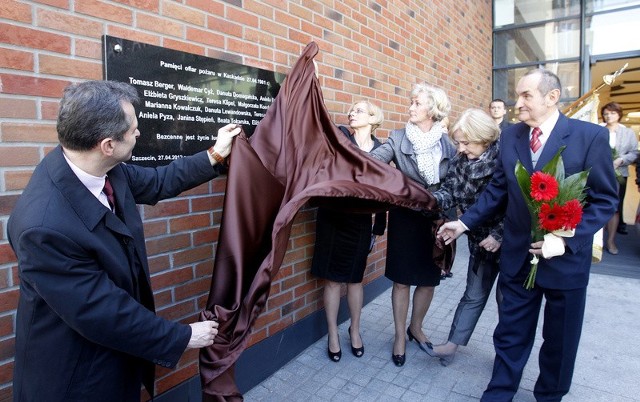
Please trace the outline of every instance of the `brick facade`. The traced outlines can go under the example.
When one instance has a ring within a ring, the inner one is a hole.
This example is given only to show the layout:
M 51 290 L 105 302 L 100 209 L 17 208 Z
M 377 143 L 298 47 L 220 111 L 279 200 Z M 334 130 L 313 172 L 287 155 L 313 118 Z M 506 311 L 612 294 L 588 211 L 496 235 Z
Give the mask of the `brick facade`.
M 385 138 L 390 130 L 404 126 L 407 116 L 409 91 L 414 83 L 424 81 L 445 88 L 453 104 L 452 121 L 467 107 L 486 108 L 491 98 L 491 1 L 355 0 L 262 0 L 74 0 L 2 0 L 0 14 L 0 400 L 10 400 L 14 349 L 14 330 L 19 284 L 16 259 L 7 242 L 6 222 L 20 191 L 24 188 L 36 164 L 58 143 L 55 125 L 58 104 L 63 88 L 71 82 L 102 78 L 101 38 L 104 34 L 280 72 L 286 73 L 307 43 L 315 40 L 321 49 L 317 59 L 326 105 L 337 123 L 347 123 L 345 114 L 352 101 L 367 97 L 383 108 L 386 120 L 376 134 Z M 168 319 L 191 323 L 205 304 L 218 235 L 225 181 L 223 177 L 152 207 L 139 207 L 145 224 L 152 281 L 159 315 Z M 250 343 L 255 344 L 322 308 L 322 283 L 311 276 L 309 270 L 313 249 L 316 210 L 305 208 L 296 217 L 283 266 L 273 282 L 267 307 L 256 323 Z M 157 391 L 158 395 L 197 374 L 197 351 L 188 351 L 175 370 L 158 369 Z M 382 238 L 370 256 L 365 284 L 383 274 L 386 242 Z

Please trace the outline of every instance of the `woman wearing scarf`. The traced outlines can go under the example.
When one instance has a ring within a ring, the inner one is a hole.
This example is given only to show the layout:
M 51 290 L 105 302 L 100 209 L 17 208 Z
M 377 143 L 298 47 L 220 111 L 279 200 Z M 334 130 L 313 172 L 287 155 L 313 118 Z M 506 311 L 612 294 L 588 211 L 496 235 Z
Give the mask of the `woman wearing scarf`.
M 440 189 L 433 194 L 441 208 L 445 210 L 457 206 L 464 213 L 477 199 L 491 179 L 496 168 L 498 152 L 499 127 L 487 113 L 479 109 L 467 109 L 453 126 L 450 135 L 459 153 L 452 159 L 450 169 Z M 483 226 L 468 232 L 468 246 L 470 252 L 465 292 L 456 309 L 447 342 L 441 345 L 434 345 L 434 356 L 439 357 L 442 365 L 448 365 L 453 359 L 459 345 L 466 346 L 469 341 L 490 294 L 491 290 L 499 271 L 498 257 L 503 233 L 503 213 L 485 222 Z M 497 291 L 496 298 L 499 304 L 501 297 Z
M 422 324 L 432 300 L 435 286 L 439 285 L 441 270 L 433 261 L 432 251 L 435 240 L 432 225 L 435 216 L 428 216 L 419 211 L 402 208 L 389 210 L 386 269 L 385 276 L 394 282 L 392 290 L 392 305 L 395 329 L 395 336 L 392 354 L 392 360 L 397 367 L 405 364 L 406 333 L 410 341 L 415 341 L 424 352 L 433 355 L 432 344 L 422 331 Z M 446 117 L 451 107 L 444 90 L 421 83 L 415 86 L 411 94 L 411 103 L 409 109 L 409 121 L 404 129 L 392 131 L 387 141 L 371 153 L 372 156 L 386 163 L 393 161 L 396 167 L 407 176 L 431 191 L 436 191 L 446 175 L 450 159 L 455 155 L 455 148 L 445 133 L 441 120 Z M 407 319 L 411 286 L 416 286 L 413 296 L 412 312 L 409 326 L 405 329 Z
M 351 322 L 349 333 L 352 354 L 358 358 L 364 355 L 364 346 L 360 334 L 360 319 L 363 302 L 363 286 L 362 282 L 367 263 L 367 258 L 374 241 L 374 236 L 383 235 L 386 225 L 386 214 L 382 212 L 375 215 L 375 223 L 372 228 L 372 214 L 364 214 L 345 212 L 320 207 L 317 212 L 315 249 L 312 264 L 311 272 L 317 277 L 325 279 L 323 296 L 328 328 L 328 358 L 336 363 L 342 358 L 337 322 L 340 302 L 341 284 L 347 283 L 347 300 Z M 373 135 L 373 131 L 382 124 L 383 114 L 382 109 L 363 99 L 353 104 L 348 112 L 349 126 L 354 131 L 352 135 L 345 126 L 340 126 L 341 131 L 359 148 L 364 152 L 369 152 L 381 145 L 380 141 Z

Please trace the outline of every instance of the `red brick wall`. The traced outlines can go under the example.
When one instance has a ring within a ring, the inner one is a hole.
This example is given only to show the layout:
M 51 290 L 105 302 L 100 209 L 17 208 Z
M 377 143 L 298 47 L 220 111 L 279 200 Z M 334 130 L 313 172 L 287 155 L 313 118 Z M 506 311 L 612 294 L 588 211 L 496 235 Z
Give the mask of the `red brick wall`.
M 277 0 L 180 0 L 43 0 L 37 1 L 3 0 L 0 6 L 0 236 L 0 400 L 10 398 L 14 348 L 14 326 L 19 284 L 16 261 L 6 239 L 6 222 L 16 200 L 38 162 L 57 142 L 55 123 L 59 98 L 69 82 L 102 78 L 101 35 L 105 34 L 220 59 L 241 60 L 243 64 L 286 73 L 306 44 L 314 39 L 322 50 L 317 58 L 326 104 L 337 123 L 346 123 L 345 112 L 353 101 L 368 97 L 383 108 L 386 120 L 377 135 L 383 137 L 406 122 L 409 90 L 414 83 L 424 80 L 447 90 L 453 104 L 453 120 L 466 107 L 486 107 L 491 98 L 491 1 L 391 0 L 362 1 L 350 0 L 291 1 Z M 217 179 L 154 207 L 140 207 L 145 223 L 152 278 L 159 314 L 172 320 L 193 321 L 206 300 L 218 233 L 225 179 Z M 308 273 L 314 240 L 314 209 L 303 209 L 296 218 L 284 263 L 273 285 L 267 308 L 255 326 L 252 345 L 321 308 L 321 284 Z M 197 352 L 189 351 L 175 370 L 159 370 L 156 392 L 161 393 L 197 373 Z M 383 274 L 385 242 L 382 238 L 371 256 L 366 283 Z

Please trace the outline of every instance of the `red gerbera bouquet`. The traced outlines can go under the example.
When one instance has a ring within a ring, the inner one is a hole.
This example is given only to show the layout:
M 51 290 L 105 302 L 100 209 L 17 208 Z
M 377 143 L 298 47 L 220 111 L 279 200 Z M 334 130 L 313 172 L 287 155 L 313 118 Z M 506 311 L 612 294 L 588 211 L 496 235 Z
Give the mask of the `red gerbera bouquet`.
M 565 147 L 561 147 L 551 161 L 543 167 L 542 171 L 536 171 L 531 176 L 518 160 L 515 170 L 515 175 L 532 218 L 531 233 L 533 242 L 550 239 L 546 236 L 554 236 L 571 237 L 582 218 L 582 209 L 586 193 L 586 183 L 589 171 L 584 171 L 565 177 L 564 167 L 561 154 Z M 532 289 L 535 284 L 535 278 L 539 259 L 536 254 L 531 261 L 531 269 L 524 284 L 525 289 Z M 563 250 L 556 254 L 551 249 L 550 256 L 562 254 Z M 547 256 L 546 250 L 543 245 L 543 255 Z

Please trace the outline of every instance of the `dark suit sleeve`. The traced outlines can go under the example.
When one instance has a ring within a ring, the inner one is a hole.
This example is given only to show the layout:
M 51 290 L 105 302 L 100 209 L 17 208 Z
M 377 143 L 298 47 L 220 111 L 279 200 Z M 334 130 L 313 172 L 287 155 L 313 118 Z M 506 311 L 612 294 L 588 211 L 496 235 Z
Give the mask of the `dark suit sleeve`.
M 17 252 L 21 257 L 21 281 L 36 291 L 50 309 L 71 328 L 85 338 L 97 344 L 166 366 L 175 366 L 186 347 L 191 335 L 191 328 L 187 325 L 171 322 L 155 315 L 114 283 L 107 273 L 96 262 L 96 257 L 67 236 L 50 229 L 37 227 L 23 232 L 17 242 Z M 54 327 L 38 321 L 38 317 L 33 317 L 32 331 L 47 331 Z M 130 270 L 128 264 L 122 264 L 122 269 Z
M 155 205 L 158 201 L 176 196 L 182 192 L 188 190 L 216 177 L 220 172 L 220 165 L 212 166 L 206 151 L 204 151 L 194 155 L 178 159 L 168 165 L 155 168 L 144 168 L 133 165 L 124 165 L 124 170 L 127 176 L 128 183 L 137 204 Z
M 585 169 L 591 167 L 587 181 L 587 196 L 582 219 L 576 230 L 574 238 L 564 238 L 568 248 L 574 253 L 584 247 L 591 247 L 594 234 L 607 223 L 617 208 L 618 193 L 611 152 L 601 152 L 609 149 L 609 135 L 607 130 L 602 127 L 596 127 L 597 132 L 595 135 L 591 134 L 592 141 L 585 146 L 584 163 Z

